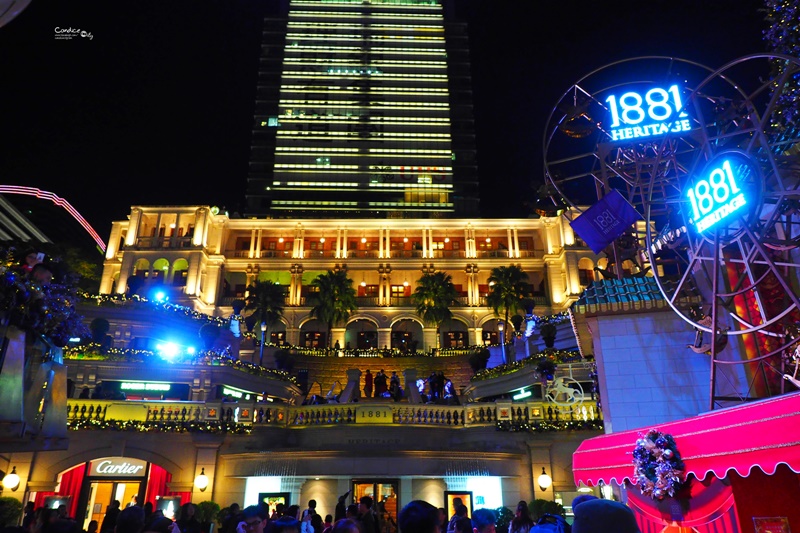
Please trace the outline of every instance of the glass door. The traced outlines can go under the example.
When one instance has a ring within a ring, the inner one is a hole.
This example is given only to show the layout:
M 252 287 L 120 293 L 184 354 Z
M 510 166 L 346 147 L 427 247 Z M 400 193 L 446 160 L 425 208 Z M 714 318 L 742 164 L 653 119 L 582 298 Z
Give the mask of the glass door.
M 366 496 L 370 496 L 373 500 L 373 510 L 377 516 L 379 528 L 381 533 L 398 533 L 397 520 L 397 514 L 400 508 L 398 500 L 399 484 L 398 480 L 353 480 L 353 488 L 354 502 L 358 503 L 361 497 Z

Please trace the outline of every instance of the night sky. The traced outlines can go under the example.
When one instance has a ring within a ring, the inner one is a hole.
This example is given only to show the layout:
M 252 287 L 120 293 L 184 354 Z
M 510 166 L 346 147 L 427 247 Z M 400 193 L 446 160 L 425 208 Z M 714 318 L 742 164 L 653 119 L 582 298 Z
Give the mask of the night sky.
M 244 204 L 262 19 L 278 10 L 279 0 L 169 0 L 165 1 L 35 0 L 19 17 L 0 30 L 0 124 L 4 138 L 0 155 L 0 183 L 34 186 L 67 198 L 106 239 L 112 220 L 125 219 L 131 205 L 206 204 L 225 206 L 233 212 Z M 483 216 L 528 216 L 523 202 L 532 200 L 543 175 L 541 148 L 545 120 L 561 94 L 585 74 L 613 61 L 644 55 L 674 56 L 718 67 L 742 55 L 766 51 L 760 35 L 764 26 L 761 0 L 585 1 L 557 0 L 455 0 L 456 17 L 469 23 Z M 61 40 L 55 38 L 55 27 L 84 30 L 93 36 Z

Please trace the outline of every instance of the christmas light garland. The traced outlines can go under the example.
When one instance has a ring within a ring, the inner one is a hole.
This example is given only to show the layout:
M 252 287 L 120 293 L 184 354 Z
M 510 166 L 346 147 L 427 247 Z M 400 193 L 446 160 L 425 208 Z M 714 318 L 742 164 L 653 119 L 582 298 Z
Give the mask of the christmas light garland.
M 538 365 L 544 361 L 550 361 L 553 363 L 561 363 L 578 362 L 582 360 L 579 351 L 553 350 L 548 350 L 534 355 L 527 358 L 490 368 L 478 371 L 470 380 L 472 382 L 490 379 L 516 372 L 530 365 Z
M 685 468 L 672 435 L 662 433 L 653 429 L 637 440 L 633 453 L 634 473 L 634 479 L 642 494 L 647 495 L 654 499 L 661 500 L 667 496 L 672 497 L 683 485 Z
M 153 432 L 188 433 L 229 434 L 251 434 L 252 427 L 231 422 L 213 421 L 193 421 L 189 422 L 179 421 L 136 421 L 79 419 L 67 421 L 67 427 L 71 430 L 106 430 L 148 433 Z
M 502 421 L 498 421 L 496 427 L 497 431 L 540 433 L 562 431 L 597 430 L 603 430 L 604 426 L 602 420 L 597 419 L 593 420 L 573 420 L 551 421 L 522 422 Z

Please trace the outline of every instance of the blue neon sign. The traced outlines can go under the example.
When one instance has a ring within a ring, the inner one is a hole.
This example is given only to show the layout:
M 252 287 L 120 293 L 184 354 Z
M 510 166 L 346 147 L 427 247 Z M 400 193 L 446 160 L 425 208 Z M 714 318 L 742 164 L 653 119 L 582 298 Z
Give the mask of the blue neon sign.
M 699 176 L 690 182 L 684 194 L 689 206 L 688 213 L 689 224 L 694 226 L 695 230 L 702 234 L 716 227 L 730 227 L 733 222 L 746 217 L 748 212 L 758 203 L 758 193 L 756 173 L 748 157 L 736 152 L 722 154 L 710 162 Z
M 682 104 L 680 89 L 676 83 L 665 89 L 658 87 L 652 88 L 643 93 L 639 91 L 629 91 L 618 96 L 614 94 L 606 98 L 611 119 L 608 131 L 612 141 L 629 140 L 664 134 L 668 132 L 679 133 L 691 130 L 691 124 L 686 112 L 681 110 Z

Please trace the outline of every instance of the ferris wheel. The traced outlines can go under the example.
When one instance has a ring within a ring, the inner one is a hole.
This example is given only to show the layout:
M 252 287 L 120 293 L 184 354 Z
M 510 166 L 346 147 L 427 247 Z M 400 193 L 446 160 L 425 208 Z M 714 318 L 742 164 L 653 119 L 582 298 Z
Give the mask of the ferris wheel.
M 581 79 L 564 94 L 549 118 L 544 140 L 545 172 L 550 186 L 580 212 L 613 190 L 619 191 L 645 219 L 616 242 L 615 248 L 632 242 L 635 252 L 613 250 L 612 260 L 639 259 L 634 269 L 651 270 L 667 302 L 676 313 L 699 332 L 692 350 L 712 354 L 714 363 L 731 335 L 754 335 L 759 354 L 748 362 L 773 360 L 789 346 L 797 343 L 800 307 L 800 120 L 786 111 L 799 96 L 800 62 L 797 58 L 763 54 L 743 57 L 715 70 L 691 62 L 669 58 L 638 58 L 608 65 Z M 621 273 L 621 263 L 610 274 Z

